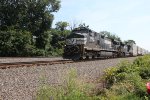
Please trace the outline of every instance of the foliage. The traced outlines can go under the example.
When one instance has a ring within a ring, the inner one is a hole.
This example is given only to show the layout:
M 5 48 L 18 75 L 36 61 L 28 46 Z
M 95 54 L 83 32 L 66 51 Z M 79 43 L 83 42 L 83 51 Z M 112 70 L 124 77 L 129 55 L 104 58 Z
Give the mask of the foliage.
M 36 47 L 40 49 L 44 49 L 46 51 L 48 48 L 49 50 L 51 38 L 50 35 L 51 34 L 47 31 L 43 33 L 41 33 L 41 35 L 36 38 Z
M 63 53 L 63 48 L 65 44 L 65 39 L 70 33 L 70 31 L 68 30 L 63 30 L 63 31 L 55 29 L 51 29 L 50 33 L 51 35 L 51 39 L 50 43 L 52 47 L 53 48 L 49 49 L 49 52 L 52 52 L 50 54 L 54 56 L 62 55 Z
M 103 32 L 99 32 L 104 36 L 107 37 L 110 39 L 112 39 L 116 40 L 121 41 L 120 37 L 119 37 L 116 35 L 106 31 L 101 31 Z
M 61 22 L 58 22 L 54 25 L 56 25 L 56 29 L 59 30 L 63 31 L 66 30 L 66 27 L 69 26 L 69 23 L 60 21 Z
M 63 49 L 62 49 L 65 43 L 64 38 L 68 35 L 70 31 L 66 30 L 66 28 L 69 24 L 66 22 L 57 22 L 56 24 L 56 28 L 51 30 L 51 26 L 54 18 L 53 13 L 58 11 L 60 7 L 60 1 L 58 0 L 24 0 L 26 1 L 20 0 L 1 0 L 0 3 L 0 16 L 1 14 L 0 21 L 0 43 L 1 47 L 0 52 L 0 56 L 48 56 L 53 55 L 55 56 L 60 55 L 63 53 Z
M 127 40 L 123 42 L 126 44 L 132 44 L 132 43 L 136 44 L 137 43 L 133 40 Z
M 60 1 L 58 0 L 1 0 L 0 3 L 0 23 L 1 39 L 2 47 L 0 56 L 26 56 L 30 55 L 31 56 L 35 55 L 37 56 L 41 55 L 43 56 L 47 54 L 49 48 L 50 49 L 51 48 L 50 41 L 51 41 L 50 34 L 48 30 L 50 30 L 54 17 L 52 13 L 58 11 L 60 7 Z M 11 40 L 6 41 L 5 38 L 6 38 Z M 28 49 L 23 49 L 22 50 L 23 46 Z M 25 53 L 26 51 L 31 53 L 32 54 L 26 53 L 28 54 Z M 21 39 L 24 39 L 24 38 L 26 39 L 21 41 Z M 30 43 L 26 42 L 28 41 L 32 42 Z M 24 32 L 25 34 L 21 33 Z M 5 33 L 6 35 L 6 36 L 4 35 Z M 31 34 L 26 34 L 29 33 Z M 12 48 L 11 50 L 9 49 Z
M 40 89 L 37 94 L 37 98 L 35 99 L 40 100 L 50 100 L 48 99 L 57 100 L 96 100 L 96 99 L 98 100 L 98 97 L 94 96 L 95 95 L 91 96 L 90 96 L 88 92 L 93 88 L 89 85 L 85 84 L 77 79 L 77 72 L 75 70 L 71 70 L 68 75 L 65 79 L 64 84 L 66 85 L 60 86 L 53 86 L 43 85 Z
M 37 34 L 36 37 L 38 34 L 39 33 L 43 33 L 40 31 L 45 31 L 45 30 L 50 28 L 53 18 L 52 12 L 57 12 L 59 10 L 60 6 L 60 1 L 56 0 L 1 0 L 0 5 L 0 16 L 1 14 L 0 20 L 1 24 L 0 25 L 0 29 L 3 30 L 5 29 L 9 26 L 13 26 L 14 24 L 15 28 L 18 28 L 25 29 L 31 32 L 32 33 Z
M 145 56 L 137 58 L 133 63 L 126 62 L 128 61 L 123 62 L 116 67 L 111 68 L 106 70 L 104 79 L 106 80 L 106 90 L 101 95 L 103 99 L 120 100 L 124 100 L 128 99 L 133 98 L 132 100 L 146 100 L 150 99 L 150 96 L 147 94 L 146 89 L 146 81 L 147 83 L 150 79 L 150 74 L 149 76 L 150 70 L 150 56 L 148 55 Z
M 46 85 L 42 86 L 38 92 L 37 96 L 37 100 L 42 100 L 40 99 L 47 100 L 51 99 L 56 100 L 149 100 L 150 98 L 146 91 L 146 81 L 147 83 L 150 79 L 149 73 L 150 65 L 150 57 L 149 55 L 145 55 L 147 56 L 140 57 L 136 59 L 133 63 L 131 63 L 127 61 L 123 61 L 122 63 L 118 64 L 118 66 L 110 68 L 105 71 L 104 79 L 106 80 L 106 88 L 105 88 L 97 93 L 95 94 L 90 94 L 93 93 L 89 91 L 93 90 L 93 87 L 89 88 L 91 85 L 78 80 L 77 77 L 77 72 L 74 70 L 70 72 L 68 77 L 65 80 L 65 85 L 59 86 L 50 86 Z M 143 75 L 143 74 L 146 70 L 146 74 Z
M 28 49 L 33 48 L 31 45 L 31 33 L 26 31 L 8 30 L 10 31 L 0 31 L 0 56 L 13 56 L 17 55 L 19 56 L 23 56 L 27 55 L 26 56 L 30 55 L 30 53 L 33 53 Z
M 63 48 L 62 47 L 63 45 L 65 41 L 64 41 L 66 37 L 70 34 L 70 31 L 66 30 L 62 31 L 54 29 L 52 31 L 51 29 L 52 39 L 51 43 L 53 47 Z

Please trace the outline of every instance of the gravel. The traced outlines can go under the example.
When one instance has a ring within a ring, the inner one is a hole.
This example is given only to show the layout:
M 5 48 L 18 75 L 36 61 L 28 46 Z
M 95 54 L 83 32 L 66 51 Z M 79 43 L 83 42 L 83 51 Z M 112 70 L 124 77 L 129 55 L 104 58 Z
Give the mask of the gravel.
M 48 61 L 59 60 L 63 60 L 63 58 L 61 57 L 54 57 L 48 58 L 44 57 L 38 58 L 34 57 L 36 58 L 32 57 L 34 58 L 29 57 L 31 58 L 27 57 L 7 57 L 9 58 L 4 57 L 0 57 L 0 63 L 5 63 L 18 62 L 25 62 L 38 61 Z
M 40 87 L 43 84 L 58 85 L 62 84 L 64 78 L 68 70 L 72 69 L 72 68 L 77 70 L 78 77 L 81 79 L 83 79 L 89 81 L 93 81 L 99 78 L 103 73 L 104 69 L 108 68 L 109 67 L 117 65 L 120 62 L 124 60 L 134 61 L 133 60 L 137 57 L 131 57 L 129 58 L 121 58 L 113 59 L 101 60 L 85 62 L 74 63 L 62 64 L 54 65 L 42 66 L 24 67 L 8 69 L 5 69 L 1 70 L 0 68 L 0 100 L 33 100 L 35 97 L 37 91 Z

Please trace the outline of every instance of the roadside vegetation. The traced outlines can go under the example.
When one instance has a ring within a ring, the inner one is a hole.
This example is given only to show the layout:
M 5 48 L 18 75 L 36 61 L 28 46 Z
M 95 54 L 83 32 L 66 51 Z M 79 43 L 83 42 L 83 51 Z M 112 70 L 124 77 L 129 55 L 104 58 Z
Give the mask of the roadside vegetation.
M 96 100 L 97 98 L 96 94 L 91 96 L 92 89 L 94 85 L 90 84 L 86 84 L 86 83 L 82 81 L 77 78 L 77 74 L 76 70 L 72 69 L 73 70 L 69 71 L 67 77 L 66 76 L 63 84 L 64 85 L 58 86 L 51 86 L 44 84 L 41 86 L 37 94 L 36 100 Z
M 150 98 L 150 97 L 147 93 L 146 87 L 146 83 L 150 81 L 150 55 L 145 55 L 147 56 L 143 56 L 136 59 L 133 63 L 129 63 L 128 61 L 125 61 L 121 63 L 116 67 L 111 68 L 106 70 L 105 72 L 105 76 L 104 76 L 106 87 L 103 92 L 102 90 L 101 93 L 101 99 L 108 100 L 149 100 Z
M 49 100 L 51 97 L 51 100 L 148 100 L 150 99 L 150 95 L 147 94 L 146 89 L 146 83 L 150 81 L 150 55 L 146 55 L 138 58 L 132 63 L 128 62 L 129 61 L 124 61 L 116 66 L 108 69 L 105 71 L 105 75 L 99 79 L 104 82 L 105 86 L 106 87 L 102 87 L 102 89 L 95 89 L 95 88 L 94 84 L 88 83 L 86 83 L 78 79 L 77 80 L 77 75 L 76 71 L 70 71 L 68 76 L 65 80 L 64 83 L 65 81 L 64 85 L 56 87 L 52 86 L 44 85 L 39 89 L 37 96 L 37 100 Z

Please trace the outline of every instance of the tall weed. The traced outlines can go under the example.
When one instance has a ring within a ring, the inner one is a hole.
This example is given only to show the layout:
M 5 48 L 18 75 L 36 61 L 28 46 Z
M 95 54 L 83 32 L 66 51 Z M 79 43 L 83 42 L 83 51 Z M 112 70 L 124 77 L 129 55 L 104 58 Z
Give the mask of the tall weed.
M 97 100 L 95 99 L 99 97 L 93 96 L 95 95 L 90 96 L 89 91 L 91 91 L 93 87 L 90 86 L 90 84 L 87 84 L 77 79 L 77 74 L 76 70 L 74 70 L 72 69 L 68 74 L 66 78 L 65 77 L 64 85 L 60 86 L 55 86 L 43 85 L 39 90 L 37 94 L 37 98 L 35 99 L 40 100 Z

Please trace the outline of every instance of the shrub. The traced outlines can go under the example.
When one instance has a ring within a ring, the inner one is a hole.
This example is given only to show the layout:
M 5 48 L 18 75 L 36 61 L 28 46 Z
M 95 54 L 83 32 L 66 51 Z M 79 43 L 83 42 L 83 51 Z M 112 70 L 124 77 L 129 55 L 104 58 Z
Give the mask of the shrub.
M 16 30 L 11 30 L 7 31 L 0 31 L 0 35 L 1 33 L 0 38 L 0 56 L 25 56 L 26 53 L 28 53 L 28 50 L 31 46 L 31 33 L 26 31 Z
M 146 82 L 149 81 L 150 77 L 150 57 L 149 55 L 145 55 L 147 56 L 140 57 L 136 59 L 133 63 L 128 63 L 130 62 L 125 61 L 121 63 L 116 67 L 110 68 L 105 71 L 105 74 L 104 79 L 106 80 L 106 84 L 107 88 L 105 92 L 104 93 L 106 94 L 101 94 L 102 96 L 102 98 L 108 99 L 112 99 L 112 98 L 116 100 L 125 100 L 131 98 L 133 98 L 133 100 L 142 100 L 140 99 L 146 100 L 150 99 L 150 98 L 147 94 L 146 89 Z
M 142 78 L 143 79 L 150 79 L 150 68 L 146 67 L 148 68 L 141 69 L 140 71 L 140 75 Z

